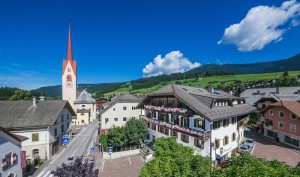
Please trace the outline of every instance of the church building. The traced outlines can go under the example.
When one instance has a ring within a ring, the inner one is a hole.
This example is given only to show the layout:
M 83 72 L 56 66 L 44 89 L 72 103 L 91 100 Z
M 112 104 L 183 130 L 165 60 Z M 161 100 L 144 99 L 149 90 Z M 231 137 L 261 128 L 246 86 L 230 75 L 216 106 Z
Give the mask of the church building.
M 90 123 L 96 119 L 96 102 L 86 90 L 84 90 L 79 94 L 77 94 L 77 64 L 75 60 L 73 58 L 72 50 L 71 33 L 71 29 L 69 25 L 68 39 L 67 55 L 67 59 L 63 60 L 62 75 L 62 99 L 68 101 L 76 113 L 77 117 L 72 119 L 72 125 L 85 125 Z

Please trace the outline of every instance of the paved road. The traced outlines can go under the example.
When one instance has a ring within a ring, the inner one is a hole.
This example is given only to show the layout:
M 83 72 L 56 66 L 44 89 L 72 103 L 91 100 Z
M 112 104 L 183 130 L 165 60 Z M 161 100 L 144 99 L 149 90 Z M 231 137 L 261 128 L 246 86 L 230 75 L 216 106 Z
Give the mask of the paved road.
M 53 159 L 51 159 L 51 161 L 49 165 L 43 169 L 43 171 L 38 174 L 37 177 L 50 177 L 54 175 L 50 174 L 52 170 L 55 170 L 57 166 L 61 166 L 62 163 L 67 163 L 69 157 L 75 157 L 73 158 L 80 156 L 85 156 L 90 153 L 89 152 L 90 147 L 93 145 L 93 140 L 90 136 L 96 137 L 97 133 L 97 129 L 100 122 L 96 121 L 91 124 L 85 128 L 79 133 L 77 135 L 67 147 L 62 151 Z
M 293 167 L 294 167 L 298 164 L 300 164 L 300 155 L 299 151 L 295 151 L 295 150 L 281 143 L 276 142 L 266 137 L 257 134 L 257 132 L 250 130 L 246 131 L 245 129 L 245 134 L 244 134 L 246 138 L 250 138 L 254 140 L 255 142 L 255 147 L 253 150 L 253 154 L 251 155 L 258 157 L 263 158 L 270 161 L 272 160 L 276 160 L 284 162 Z

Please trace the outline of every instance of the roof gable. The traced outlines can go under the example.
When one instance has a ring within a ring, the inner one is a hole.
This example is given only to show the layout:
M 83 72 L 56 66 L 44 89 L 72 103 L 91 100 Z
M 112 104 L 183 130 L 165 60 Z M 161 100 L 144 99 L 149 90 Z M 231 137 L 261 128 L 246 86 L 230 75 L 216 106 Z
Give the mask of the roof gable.
M 76 99 L 74 103 L 77 104 L 91 104 L 96 103 L 96 102 L 86 90 L 84 89 L 79 95 L 77 99 Z

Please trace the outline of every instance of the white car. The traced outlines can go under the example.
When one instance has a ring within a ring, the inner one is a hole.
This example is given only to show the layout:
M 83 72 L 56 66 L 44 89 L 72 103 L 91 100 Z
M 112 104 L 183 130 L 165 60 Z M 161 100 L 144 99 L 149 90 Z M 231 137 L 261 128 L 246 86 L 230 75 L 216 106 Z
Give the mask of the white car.
M 241 144 L 238 150 L 240 152 L 250 152 L 251 149 L 250 149 L 249 145 L 245 144 Z
M 248 139 L 243 143 L 247 145 L 252 149 L 254 147 L 254 143 L 253 139 Z

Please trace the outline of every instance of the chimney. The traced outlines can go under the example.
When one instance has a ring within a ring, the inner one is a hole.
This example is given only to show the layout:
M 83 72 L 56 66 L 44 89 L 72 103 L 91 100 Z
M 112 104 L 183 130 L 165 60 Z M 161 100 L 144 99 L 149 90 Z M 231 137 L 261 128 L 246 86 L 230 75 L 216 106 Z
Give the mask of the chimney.
M 212 86 L 211 91 L 211 93 L 214 93 L 214 88 Z
M 276 87 L 276 93 L 279 94 L 280 92 L 279 87 Z
M 45 100 L 45 96 L 41 96 L 40 95 L 39 100 L 44 101 Z
M 230 91 L 230 95 L 233 95 L 233 91 Z
M 36 99 L 37 98 L 33 97 L 33 107 L 37 106 L 36 105 Z

